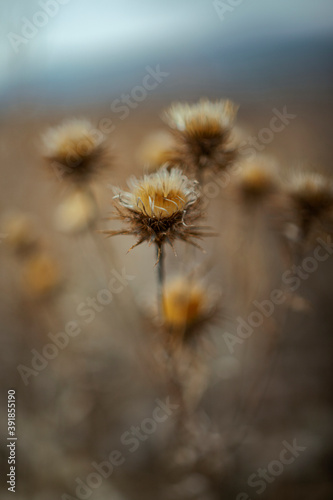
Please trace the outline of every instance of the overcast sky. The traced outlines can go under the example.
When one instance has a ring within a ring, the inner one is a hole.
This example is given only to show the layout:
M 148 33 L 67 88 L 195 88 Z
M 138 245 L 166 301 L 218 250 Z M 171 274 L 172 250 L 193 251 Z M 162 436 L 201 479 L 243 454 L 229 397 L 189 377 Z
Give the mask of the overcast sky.
M 246 40 L 293 37 L 308 36 L 333 33 L 333 0 L 238 0 L 239 5 L 226 10 L 223 16 L 222 8 L 214 7 L 214 0 L 22 0 L 1 0 L 0 53 L 0 86 L 11 78 L 27 71 L 42 71 L 45 64 L 55 67 L 64 65 L 93 62 L 96 57 L 106 54 L 109 59 L 109 63 L 130 58 L 141 52 L 145 54 L 163 52 L 176 53 L 180 51 L 193 50 L 204 43 L 208 44 L 215 40 L 222 45 L 240 44 Z M 49 2 L 66 2 L 58 7 L 58 12 L 52 17 L 46 18 L 45 26 L 38 28 L 36 34 L 26 43 L 19 44 L 15 52 L 8 33 L 14 33 L 21 36 L 25 18 L 33 21 L 41 10 L 41 4 Z M 229 0 L 221 0 L 220 4 L 228 5 Z

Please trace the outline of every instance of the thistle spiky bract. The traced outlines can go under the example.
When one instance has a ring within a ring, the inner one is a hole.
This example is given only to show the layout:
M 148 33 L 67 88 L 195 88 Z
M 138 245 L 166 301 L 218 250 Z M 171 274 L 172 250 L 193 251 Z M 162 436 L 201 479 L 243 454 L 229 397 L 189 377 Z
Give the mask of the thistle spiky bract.
M 195 245 L 194 238 L 201 238 L 207 234 L 204 227 L 193 225 L 203 216 L 200 206 L 200 196 L 196 182 L 188 179 L 179 168 L 174 168 L 169 171 L 165 166 L 155 173 L 145 176 L 141 179 L 131 178 L 129 182 L 130 190 L 127 192 L 115 187 L 114 206 L 117 214 L 114 218 L 120 219 L 125 224 L 125 228 L 117 231 L 103 231 L 110 236 L 121 234 L 133 235 L 137 237 L 137 241 L 132 248 L 145 241 L 156 244 L 159 249 L 165 243 L 172 245 L 175 240 L 182 240 Z

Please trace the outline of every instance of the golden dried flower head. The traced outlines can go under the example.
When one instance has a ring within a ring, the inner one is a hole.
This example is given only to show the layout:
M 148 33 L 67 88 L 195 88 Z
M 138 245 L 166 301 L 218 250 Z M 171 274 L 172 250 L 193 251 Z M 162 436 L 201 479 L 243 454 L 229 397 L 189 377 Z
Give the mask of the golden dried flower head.
M 253 203 L 261 201 L 265 199 L 276 192 L 278 188 L 278 181 L 277 176 L 272 164 L 268 160 L 259 159 L 255 162 L 252 162 L 242 165 L 236 180 L 235 184 L 237 192 L 240 196 L 242 201 L 246 203 Z
M 200 280 L 187 276 L 177 276 L 167 282 L 164 288 L 163 295 L 163 307 L 164 323 L 168 333 L 171 337 L 169 339 L 171 343 L 176 343 L 189 340 L 212 318 L 216 309 L 216 299 L 213 298 L 212 294 Z
M 36 228 L 33 219 L 24 213 L 17 212 L 8 214 L 5 216 L 4 221 L 3 228 L 7 236 L 6 238 L 6 242 L 18 255 L 24 256 L 30 253 L 36 249 L 40 243 L 37 234 Z
M 50 129 L 43 135 L 44 149 L 44 156 L 58 167 L 62 176 L 75 182 L 86 182 L 104 166 L 105 162 L 105 149 L 102 134 L 97 131 L 89 120 L 83 119 L 72 119 L 64 122 L 60 125 Z
M 40 299 L 48 297 L 56 291 L 62 283 L 62 279 L 58 263 L 48 253 L 43 251 L 32 255 L 25 263 L 23 270 L 23 285 L 26 292 L 29 296 L 36 299 Z
M 134 235 L 139 239 L 132 248 L 145 241 L 156 244 L 160 250 L 162 244 L 166 242 L 172 246 L 174 240 L 178 239 L 189 242 L 194 245 L 193 238 L 200 238 L 205 235 L 203 228 L 192 225 L 203 215 L 200 209 L 200 199 L 196 181 L 191 181 L 177 168 L 173 168 L 169 171 L 164 167 L 155 173 L 145 176 L 141 179 L 131 178 L 129 182 L 130 191 L 126 192 L 115 188 L 114 204 L 117 214 L 115 218 L 127 223 L 128 228 L 117 231 L 104 231 L 110 236 L 121 234 Z
M 184 103 L 175 103 L 164 113 L 163 117 L 166 122 L 174 133 L 177 143 L 177 150 L 180 158 L 185 165 L 197 172 L 203 169 L 208 168 L 215 170 L 224 169 L 234 161 L 237 155 L 237 149 L 233 143 L 231 135 L 232 126 L 237 112 L 237 106 L 229 100 L 221 100 L 214 102 L 202 98 L 198 103 L 191 105 Z
M 323 222 L 324 218 L 328 216 L 333 216 L 333 185 L 331 181 L 324 176 L 318 173 L 304 173 L 298 172 L 292 177 L 288 192 L 294 208 L 302 234 L 306 236 L 310 230 L 313 223 L 318 222 Z
M 166 284 L 164 289 L 163 308 L 165 322 L 169 325 L 176 327 L 182 327 L 195 323 L 202 317 L 207 306 L 206 302 L 207 298 L 205 290 L 201 284 L 192 280 L 182 277 L 178 277 Z

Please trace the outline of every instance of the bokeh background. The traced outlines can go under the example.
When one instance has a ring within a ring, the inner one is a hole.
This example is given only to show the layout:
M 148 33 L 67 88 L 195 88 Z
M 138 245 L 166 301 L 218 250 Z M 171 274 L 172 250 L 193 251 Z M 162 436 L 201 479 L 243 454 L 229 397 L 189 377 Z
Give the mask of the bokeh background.
M 147 136 L 164 128 L 160 114 L 172 101 L 227 98 L 239 103 L 238 123 L 246 140 L 268 126 L 276 108 L 297 116 L 262 149 L 265 154 L 273 155 L 286 170 L 299 166 L 332 172 L 331 130 L 333 106 L 333 3 L 327 0 L 213 2 L 201 0 L 140 1 L 70 0 L 61 4 L 54 1 L 56 13 L 28 39 L 13 44 L 13 35 L 24 36 L 22 30 L 48 2 L 1 0 L 0 93 L 1 216 L 14 211 L 29 215 L 59 264 L 65 281 L 60 295 L 38 305 L 21 287 L 19 262 L 6 246 L 6 230 L 1 228 L 1 415 L 1 441 L 6 437 L 6 391 L 13 386 L 17 391 L 17 428 L 18 442 L 17 499 L 55 500 L 66 492 L 75 496 L 76 477 L 85 478 L 92 470 L 91 461 L 101 462 L 110 451 L 118 447 L 121 434 L 151 414 L 156 396 L 164 400 L 168 393 L 162 378 L 152 375 L 145 333 L 151 330 L 140 312 L 151 304 L 155 290 L 153 249 L 141 248 L 126 256 L 131 238 L 107 242 L 95 234 L 72 237 L 57 232 L 52 218 L 65 189 L 55 173 L 47 174 L 41 154 L 40 138 L 45 129 L 67 118 L 85 116 L 97 124 L 103 119 L 111 119 L 115 129 L 106 138 L 114 156 L 113 165 L 96 187 L 102 219 L 110 209 L 110 184 L 125 184 L 127 176 L 143 172 L 140 152 Z M 246 355 L 231 356 L 221 338 L 222 330 L 234 328 L 225 318 L 210 328 L 214 353 L 210 378 L 188 436 L 172 443 L 174 430 L 172 418 L 127 459 L 123 466 L 90 495 L 95 499 L 232 499 L 245 490 L 251 499 L 259 496 L 247 484 L 249 475 L 278 457 L 284 440 L 296 440 L 307 449 L 267 487 L 261 498 L 330 499 L 333 495 L 331 471 L 333 457 L 331 384 L 332 376 L 332 281 L 333 263 L 329 259 L 302 285 L 301 293 L 311 304 L 310 311 L 289 317 L 274 373 L 263 370 L 263 380 L 258 383 L 257 365 L 271 355 L 266 337 L 254 341 Z M 59 332 L 71 320 L 79 320 L 82 331 L 50 365 L 25 387 L 16 368 L 31 361 L 31 349 L 42 350 L 49 332 Z M 110 278 L 110 269 L 123 269 L 136 278 L 88 325 L 77 317 L 76 308 L 88 296 L 95 296 Z M 224 281 L 229 266 L 218 257 L 228 233 L 223 224 L 223 205 L 214 200 L 210 216 L 223 236 L 216 244 L 208 241 L 209 281 L 228 295 Z M 142 82 L 149 65 L 169 74 L 123 119 L 110 106 Z M 265 393 L 254 420 L 247 421 L 246 405 L 257 401 L 258 393 Z M 183 253 L 178 260 L 168 254 L 167 265 L 170 272 L 178 271 Z M 7 449 L 1 450 L 2 470 L 7 470 Z M 3 478 L 1 499 L 11 498 Z M 236 410 L 241 414 L 240 423 L 232 421 Z M 228 445 L 237 441 L 236 451 Z M 269 377 L 269 390 L 263 390 Z

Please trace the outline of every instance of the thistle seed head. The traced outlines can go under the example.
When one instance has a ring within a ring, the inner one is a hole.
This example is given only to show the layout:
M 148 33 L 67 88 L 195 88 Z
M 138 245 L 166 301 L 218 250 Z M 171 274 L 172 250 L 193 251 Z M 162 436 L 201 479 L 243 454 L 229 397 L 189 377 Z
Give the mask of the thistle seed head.
M 43 136 L 44 148 L 44 156 L 50 163 L 54 162 L 59 168 L 63 177 L 77 183 L 86 182 L 104 166 L 106 161 L 104 142 L 101 138 L 101 134 L 96 131 L 90 121 L 85 119 L 71 119 L 55 127 L 48 130 Z
M 253 203 L 261 201 L 278 191 L 278 179 L 272 164 L 262 159 L 260 159 L 255 162 L 244 164 L 240 170 L 236 182 L 236 190 L 244 203 Z
M 104 231 L 110 236 L 121 234 L 131 234 L 138 238 L 136 246 L 145 241 L 149 243 L 156 243 L 159 248 L 166 242 L 172 246 L 174 240 L 179 239 L 195 244 L 192 238 L 202 238 L 205 234 L 202 227 L 197 227 L 193 223 L 203 216 L 200 206 L 200 197 L 196 181 L 191 181 L 177 168 L 173 168 L 169 171 L 165 166 L 155 173 L 145 176 L 141 179 L 132 178 L 129 182 L 130 191 L 126 192 L 115 188 L 114 204 L 117 214 L 116 218 L 126 223 L 128 227 L 119 231 Z
M 324 176 L 318 173 L 303 173 L 299 172 L 292 177 L 290 186 L 288 192 L 290 198 L 301 230 L 304 237 L 308 234 L 312 226 L 316 221 L 322 223 L 327 216 L 333 215 L 333 186 L 331 181 Z
M 31 298 L 38 299 L 42 299 L 47 298 L 54 294 L 58 290 L 62 283 L 62 276 L 58 262 L 46 252 L 42 251 L 43 252 L 38 252 L 30 257 L 25 263 L 22 273 L 23 281 L 23 286 L 26 292 Z
M 32 218 L 25 214 L 20 212 L 8 213 L 4 218 L 3 229 L 7 235 L 6 242 L 9 247 L 20 257 L 24 257 L 35 251 L 40 246 L 39 236 L 38 236 L 35 222 Z
M 203 316 L 205 311 L 207 308 L 207 296 L 204 287 L 198 282 L 182 277 L 178 277 L 166 284 L 164 291 L 164 300 L 163 309 L 165 322 L 169 325 L 178 328 L 183 328 L 197 322 Z
M 237 106 L 229 100 L 223 100 L 212 102 L 206 99 L 201 99 L 198 103 L 191 105 L 184 103 L 175 103 L 164 113 L 163 118 L 174 133 L 177 143 L 176 151 L 183 164 L 197 172 L 207 168 L 215 171 L 224 169 L 234 161 L 237 155 L 237 149 L 231 136 L 232 127 L 237 111 Z
M 217 310 L 216 303 L 216 299 L 211 292 L 201 281 L 193 277 L 187 276 L 176 276 L 165 284 L 163 298 L 163 318 L 165 327 L 169 342 L 175 346 L 180 343 L 185 343 L 193 340 L 212 319 Z

